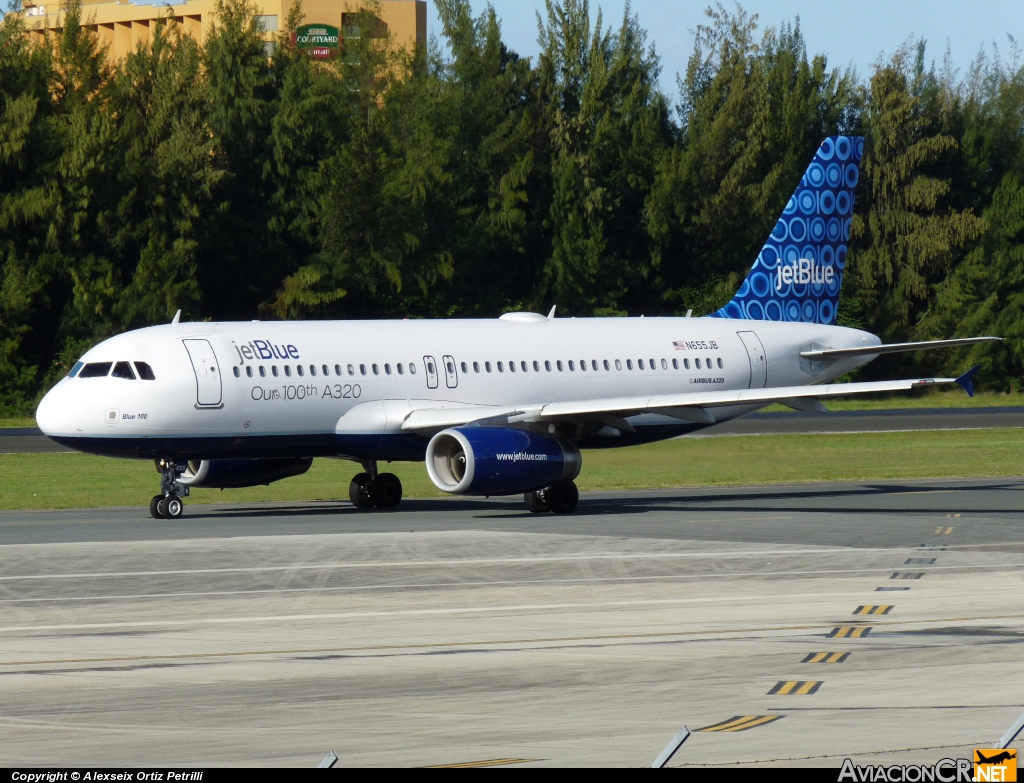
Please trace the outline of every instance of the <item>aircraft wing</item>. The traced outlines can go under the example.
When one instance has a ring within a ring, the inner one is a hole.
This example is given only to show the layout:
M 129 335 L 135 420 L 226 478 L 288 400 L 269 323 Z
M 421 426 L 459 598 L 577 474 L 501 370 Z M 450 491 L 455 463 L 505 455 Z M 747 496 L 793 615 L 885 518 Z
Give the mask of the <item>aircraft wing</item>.
M 401 425 L 405 431 L 432 431 L 473 423 L 487 423 L 492 421 L 496 424 L 550 420 L 604 420 L 615 428 L 630 428 L 622 417 L 647 413 L 656 413 L 705 424 L 715 424 L 713 409 L 717 407 L 778 402 L 796 409 L 825 412 L 819 400 L 850 395 L 908 390 L 931 385 L 960 384 L 973 398 L 973 378 L 980 367 L 976 366 L 958 378 L 922 378 L 902 380 L 699 392 L 558 402 L 511 408 L 494 407 L 484 411 L 478 406 L 464 408 L 422 409 L 412 411 Z
M 814 360 L 829 360 L 847 357 L 917 351 L 938 348 L 954 347 L 1000 341 L 1004 338 L 990 336 L 980 337 L 905 343 L 838 349 L 807 350 L 800 353 L 801 357 Z

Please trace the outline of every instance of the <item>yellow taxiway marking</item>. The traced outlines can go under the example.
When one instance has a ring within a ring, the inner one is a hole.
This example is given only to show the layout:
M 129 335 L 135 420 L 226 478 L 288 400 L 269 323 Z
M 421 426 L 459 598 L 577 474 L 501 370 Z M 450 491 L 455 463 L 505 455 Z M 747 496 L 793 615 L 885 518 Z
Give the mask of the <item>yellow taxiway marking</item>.
M 843 663 L 849 656 L 850 652 L 818 652 L 816 653 L 810 653 L 800 662 L 805 663 Z
M 873 628 L 869 626 L 857 626 L 851 627 L 835 627 L 831 632 L 827 634 L 827 638 L 861 638 L 868 635 Z
M 438 765 L 432 765 L 424 768 L 432 768 L 436 769 L 445 768 L 464 768 L 489 767 L 525 763 L 538 761 L 538 759 L 506 758 L 501 758 L 497 759 L 493 759 Z
M 815 693 L 823 683 L 823 681 L 779 681 L 768 693 L 768 695 L 810 695 Z
M 784 716 L 778 715 L 748 715 L 746 716 L 737 716 L 728 720 L 702 728 L 696 729 L 697 732 L 732 732 L 743 731 L 781 719 Z
M 882 615 L 889 614 L 895 606 L 893 605 L 861 605 L 856 608 L 853 613 L 855 615 Z

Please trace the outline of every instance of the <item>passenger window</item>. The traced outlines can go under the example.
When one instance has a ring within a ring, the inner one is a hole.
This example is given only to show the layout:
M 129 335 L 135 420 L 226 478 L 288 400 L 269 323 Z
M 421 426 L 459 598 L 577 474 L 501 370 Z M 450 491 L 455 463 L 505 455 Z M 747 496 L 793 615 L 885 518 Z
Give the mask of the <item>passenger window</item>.
M 252 378 L 253 376 L 252 366 L 246 366 L 246 373 L 247 377 Z
M 449 375 L 454 375 L 455 369 L 454 364 L 451 360 L 446 363 L 446 368 Z
M 712 360 L 710 357 L 706 359 L 706 365 L 708 369 L 712 369 L 713 367 Z
M 113 363 L 111 362 L 102 362 L 98 363 L 89 363 L 85 365 L 79 373 L 78 378 L 106 377 L 109 373 Z
M 348 364 L 346 369 L 349 376 L 355 375 L 354 371 L 354 367 L 352 364 Z
M 626 361 L 626 365 L 628 370 L 632 370 L 633 368 L 632 360 L 628 359 Z
M 125 361 L 115 363 L 111 376 L 113 377 L 131 380 L 136 380 L 135 375 L 131 367 L 130 362 Z
M 386 374 L 389 375 L 391 374 L 391 367 L 389 363 L 385 363 L 384 365 L 384 369 Z
M 321 368 L 323 376 L 327 377 L 330 373 L 328 365 L 324 364 Z
M 374 375 L 379 375 L 379 369 L 378 365 L 375 363 L 371 365 L 372 369 Z
M 679 364 L 677 359 L 673 357 L 672 364 L 673 368 L 677 370 L 679 369 Z
M 641 370 L 645 369 L 644 368 L 644 360 L 640 359 L 638 361 L 638 368 Z
M 509 368 L 510 372 L 515 372 L 516 370 L 516 365 L 514 361 L 510 361 L 512 362 L 509 362 Z
M 402 363 L 397 363 L 396 366 L 397 371 L 399 375 L 405 374 L 404 373 L 404 367 Z
M 233 373 L 236 378 L 240 377 L 240 371 L 238 367 L 237 366 L 233 366 Z
M 479 373 L 480 371 L 480 367 L 478 362 L 474 361 L 473 364 L 473 368 L 475 373 Z
M 551 370 L 551 365 L 550 361 L 546 360 L 545 360 L 544 364 L 546 371 L 550 372 Z
M 650 369 L 653 370 L 657 369 L 657 365 L 655 359 L 650 359 L 649 362 Z
M 433 375 L 434 375 L 436 371 L 433 363 L 429 361 L 427 363 L 428 374 Z
M 461 362 L 460 365 L 463 373 L 467 373 L 468 371 L 468 366 L 466 362 Z
M 592 360 L 591 364 L 594 371 L 596 371 L 599 369 L 597 360 Z
M 526 361 L 521 361 L 520 365 L 521 369 L 524 373 L 528 371 L 528 369 Z
M 414 363 L 409 363 L 409 368 L 410 374 L 411 374 L 415 375 L 417 371 L 416 366 Z
M 312 365 L 309 365 L 309 369 L 310 375 L 315 377 L 317 373 L 317 371 L 315 365 L 310 364 Z
M 723 361 L 720 357 L 717 360 L 717 365 L 719 369 L 723 369 L 724 367 Z
M 364 364 L 360 364 L 359 367 L 361 375 L 365 375 L 367 374 L 366 365 Z
M 504 371 L 503 368 L 503 364 L 500 360 L 495 364 L 497 365 L 497 369 L 499 373 Z
M 485 362 L 485 369 L 487 373 L 493 372 L 492 371 L 492 370 L 490 362 Z
M 296 369 L 297 373 L 300 377 L 304 376 L 304 369 L 302 365 L 297 365 Z
M 534 360 L 532 363 L 534 371 L 539 372 L 540 370 L 540 366 L 538 361 Z
M 570 371 L 575 371 L 575 365 L 573 360 L 568 360 L 568 367 Z
M 290 377 L 291 375 L 291 369 L 289 365 L 286 365 L 282 368 L 284 369 L 284 373 L 286 377 Z
M 620 360 L 615 360 L 614 362 L 615 368 L 616 370 L 621 371 L 622 367 L 621 362 Z
M 610 371 L 610 367 L 609 362 L 608 360 L 603 360 L 603 366 L 606 371 Z
M 661 365 L 662 369 L 667 369 L 667 361 L 663 358 L 661 361 Z
M 78 360 L 69 372 L 67 377 L 74 378 L 78 373 L 84 365 L 84 363 Z
M 276 365 L 272 365 L 271 368 L 272 375 L 277 378 L 279 374 L 278 369 Z
M 339 377 L 342 373 L 340 365 L 336 364 L 334 367 L 335 375 Z M 325 375 L 327 374 L 325 371 Z
M 688 359 L 684 358 L 683 363 L 685 369 L 689 370 L 690 368 L 690 364 Z
M 585 371 L 587 369 L 587 365 L 586 360 L 581 360 L 580 363 L 580 367 L 581 371 Z
M 263 365 L 259 366 L 259 375 L 262 377 L 266 377 L 266 373 L 265 368 Z
M 695 368 L 697 369 L 701 369 L 701 362 L 699 358 L 695 358 Z

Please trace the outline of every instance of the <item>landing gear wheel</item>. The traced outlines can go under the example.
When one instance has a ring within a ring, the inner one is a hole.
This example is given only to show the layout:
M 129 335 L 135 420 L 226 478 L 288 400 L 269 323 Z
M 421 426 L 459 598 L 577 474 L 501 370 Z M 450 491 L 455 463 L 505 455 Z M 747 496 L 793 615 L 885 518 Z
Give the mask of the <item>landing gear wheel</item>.
M 159 510 L 159 504 L 164 499 L 162 495 L 156 495 L 151 499 L 150 506 L 150 510 L 151 516 L 155 519 L 161 519 L 165 518 Z
M 179 496 L 171 494 L 163 502 L 165 516 L 170 519 L 178 519 L 182 516 L 183 510 L 183 502 Z
M 542 492 L 538 491 L 524 493 L 524 497 L 525 505 L 530 512 L 536 514 L 547 512 L 551 510 L 549 506 L 543 499 Z
M 402 484 L 396 475 L 388 473 L 379 474 L 370 488 L 370 493 L 377 507 L 382 508 L 393 508 L 399 505 L 403 493 Z
M 559 515 L 566 515 L 574 512 L 578 504 L 579 494 L 576 485 L 571 481 L 565 481 L 556 484 L 544 490 L 544 499 L 552 512 Z
M 371 498 L 369 490 L 370 483 L 369 476 L 365 473 L 359 473 L 351 480 L 349 488 L 349 496 L 352 503 L 355 507 L 362 509 L 374 507 L 374 500 Z

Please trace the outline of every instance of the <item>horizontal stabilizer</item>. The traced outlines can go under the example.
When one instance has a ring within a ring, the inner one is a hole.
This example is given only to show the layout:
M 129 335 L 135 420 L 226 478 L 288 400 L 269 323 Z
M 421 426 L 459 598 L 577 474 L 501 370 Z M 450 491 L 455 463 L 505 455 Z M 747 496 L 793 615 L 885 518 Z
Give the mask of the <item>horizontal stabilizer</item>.
M 822 361 L 832 360 L 847 357 L 917 351 L 938 348 L 956 347 L 991 342 L 1000 341 L 1004 338 L 985 336 L 980 337 L 918 342 L 913 342 L 839 349 L 810 350 L 801 352 L 800 356 L 807 359 Z
M 974 396 L 974 379 L 980 369 L 981 365 L 976 365 L 959 377 L 955 379 L 955 382 L 963 388 L 972 399 Z

